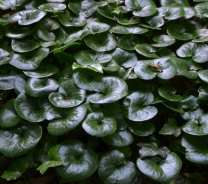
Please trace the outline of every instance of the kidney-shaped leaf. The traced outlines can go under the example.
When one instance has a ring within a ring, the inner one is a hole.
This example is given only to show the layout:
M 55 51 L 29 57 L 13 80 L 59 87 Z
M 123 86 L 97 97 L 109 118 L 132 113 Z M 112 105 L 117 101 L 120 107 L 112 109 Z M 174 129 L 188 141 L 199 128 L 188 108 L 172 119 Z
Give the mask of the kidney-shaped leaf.
M 207 18 L 208 16 L 208 2 L 202 2 L 204 3 L 199 3 L 194 7 L 197 13 L 196 16 L 200 18 L 204 18 L 203 17 Z
M 83 180 L 91 176 L 96 170 L 98 166 L 98 157 L 96 153 L 91 150 L 85 149 L 83 143 L 77 140 L 71 139 L 72 140 L 67 140 L 61 143 L 61 145 L 58 151 L 59 156 L 62 160 L 64 162 L 62 166 L 59 166 L 55 168 L 58 173 L 61 177 L 63 182 L 78 181 Z
M 186 151 L 186 159 L 194 163 L 199 164 L 208 164 L 208 146 L 207 148 L 208 142 L 208 137 L 207 135 L 203 136 L 197 136 L 185 134 L 182 139 L 181 142 L 183 147 L 185 147 Z
M 108 152 L 107 152 L 101 157 L 98 168 L 98 172 L 99 176 L 104 183 L 105 184 L 114 184 L 118 183 L 121 184 L 125 184 L 129 183 L 133 180 L 136 175 L 136 169 L 135 164 L 129 161 L 126 161 L 124 154 L 119 151 L 115 150 L 113 150 Z
M 94 90 L 94 91 L 98 92 L 90 98 L 90 102 L 93 103 L 111 103 L 116 101 L 122 98 L 127 95 L 128 91 L 128 87 L 126 83 L 122 80 L 121 79 L 116 77 L 112 77 L 108 76 L 108 77 L 99 75 L 101 76 L 95 76 L 92 82 L 91 81 L 91 85 Z
M 166 99 L 170 101 L 178 101 L 182 100 L 182 97 L 180 95 L 174 94 L 177 92 L 175 88 L 171 86 L 163 86 L 159 88 L 158 91 L 159 95 Z
M 91 113 L 87 115 L 82 124 L 83 129 L 89 134 L 93 136 L 100 137 L 102 137 L 107 136 L 112 134 L 116 131 L 117 127 L 115 119 L 114 119 L 110 117 L 105 117 L 104 118 L 103 113 L 98 112 L 96 113 Z
M 135 46 L 140 43 L 140 39 L 135 35 L 127 35 L 129 34 L 121 36 L 119 40 L 118 41 L 118 46 L 123 49 L 128 50 L 135 50 Z
M 59 120 L 58 118 L 52 121 L 48 124 L 47 129 L 49 133 L 55 136 L 59 136 L 67 133 L 71 130 L 78 126 L 80 122 L 84 119 L 85 115 L 86 115 L 87 109 L 84 105 L 80 105 L 82 106 L 75 107 L 75 108 L 60 110 L 61 117 Z
M 118 26 L 114 26 L 111 30 L 113 33 L 122 34 L 142 34 L 148 31 L 147 29 L 136 26 L 126 26 L 116 25 Z
M 66 5 L 61 3 L 45 3 L 47 4 L 42 4 L 37 8 L 43 11 L 50 12 L 58 12 L 63 10 L 66 9 Z
M 171 36 L 165 35 L 155 35 L 153 38 L 153 40 L 157 43 L 152 44 L 152 46 L 157 47 L 166 47 L 171 45 L 175 43 L 175 39 L 170 37 Z
M 157 58 L 159 57 L 155 54 L 156 50 L 155 48 L 148 44 L 144 43 L 142 44 L 138 44 L 135 46 L 135 50 L 140 54 L 146 57 L 151 58 Z
M 162 157 L 157 156 L 149 158 L 140 159 L 140 157 L 137 161 L 137 165 L 141 172 L 147 176 L 159 182 L 164 182 L 162 183 L 169 181 L 174 178 L 178 175 L 180 171 L 182 166 L 182 162 L 178 156 L 178 155 L 173 152 L 172 152 L 168 154 L 168 156 L 164 159 L 160 158 Z
M 24 89 L 25 87 L 25 90 L 26 94 L 30 96 L 42 98 L 40 97 L 46 97 L 51 93 L 57 90 L 59 86 L 59 84 L 56 80 L 52 79 L 45 78 L 45 79 L 30 78 L 26 83 Z
M 152 93 L 151 92 L 141 91 L 136 91 L 138 92 L 133 92 L 124 99 L 123 104 L 123 112 L 125 116 L 126 117 L 131 120 L 134 121 L 144 121 L 148 120 L 152 118 L 157 114 L 158 110 L 153 106 L 149 106 L 149 104 L 153 101 L 154 97 Z
M 51 93 L 49 96 L 49 100 L 54 106 L 62 108 L 67 108 L 74 107 L 80 104 L 84 101 L 86 93 L 86 91 L 82 89 L 77 88 L 74 84 L 73 80 L 68 80 L 63 82 L 62 82 L 59 88 L 58 92 Z
M 18 77 L 15 75 L 0 75 L 0 90 L 10 90 L 14 88 L 15 79 Z
M 95 34 L 105 32 L 111 27 L 109 25 L 104 23 L 93 21 L 92 21 L 90 22 L 86 25 L 84 29 L 90 30 L 91 34 Z
M 18 127 L 16 127 L 12 129 L 4 130 L 0 130 L 0 140 L 1 138 L 0 147 L 0 152 L 9 157 L 15 157 L 20 156 L 26 153 L 33 148 L 34 148 L 39 141 L 42 135 L 42 130 L 41 126 L 35 125 L 29 124 L 31 125 L 22 125 Z

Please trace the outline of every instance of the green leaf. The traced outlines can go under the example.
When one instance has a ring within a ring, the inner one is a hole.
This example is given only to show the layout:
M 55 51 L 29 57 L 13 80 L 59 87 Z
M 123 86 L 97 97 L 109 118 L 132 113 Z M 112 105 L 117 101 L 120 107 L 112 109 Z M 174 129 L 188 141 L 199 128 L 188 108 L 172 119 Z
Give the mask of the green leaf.
M 150 58 L 158 58 L 158 57 L 155 53 L 156 51 L 157 50 L 150 45 L 145 43 L 143 44 L 138 44 L 135 46 L 135 50 L 140 54 L 143 56 Z
M 184 10 L 180 5 L 176 4 L 174 6 L 174 4 L 171 6 L 162 7 L 158 8 L 159 15 L 163 17 L 168 20 L 175 20 L 180 18 L 184 16 L 185 14 Z
M 18 76 L 12 75 L 0 75 L 0 90 L 10 90 L 14 88 L 15 78 Z
M 198 90 L 199 94 L 198 99 L 201 100 L 207 100 L 208 98 L 208 85 L 207 84 L 203 84 Z
M 120 37 L 118 41 L 118 46 L 123 49 L 128 50 L 135 50 L 135 46 L 140 43 L 140 39 L 135 35 L 124 35 Z
M 141 19 L 139 17 L 135 16 L 128 17 L 128 15 L 123 14 L 123 16 L 122 17 L 118 17 L 117 20 L 118 23 L 122 25 L 131 25 L 138 24 L 139 23 Z
M 181 130 L 180 127 L 177 126 L 177 123 L 175 119 L 171 118 L 169 118 L 168 121 L 162 128 L 159 132 L 159 134 L 166 135 L 175 135 L 173 136 L 177 137 L 181 134 Z
M 150 157 L 150 156 L 152 157 L 158 155 L 162 157 L 162 158 L 166 158 L 170 152 L 170 150 L 166 147 L 165 146 L 158 148 L 158 145 L 154 142 L 150 142 L 146 143 L 140 142 L 142 143 L 138 143 L 137 146 L 142 147 L 139 151 L 139 154 L 142 160 L 145 157 Z
M 160 158 L 162 157 L 157 156 L 149 158 L 142 159 L 138 158 L 137 163 L 138 168 L 139 168 L 142 173 L 156 181 L 161 182 L 165 182 L 169 181 L 174 178 L 178 175 L 180 171 L 182 166 L 182 162 L 178 156 L 178 155 L 173 152 L 172 152 L 168 154 L 168 156 L 164 159 Z
M 208 83 L 208 70 L 204 69 L 206 70 L 200 70 L 198 73 L 199 78 L 203 81 L 207 83 Z
M 58 154 L 62 160 L 63 161 L 63 165 L 55 168 L 57 172 L 61 177 L 62 178 L 60 182 L 80 181 L 90 177 L 96 170 L 98 166 L 98 157 L 96 153 L 91 150 L 85 149 L 83 143 L 77 140 L 73 139 L 69 140 L 67 140 L 61 143 L 61 146 L 59 150 L 58 149 Z
M 0 65 L 3 65 L 8 63 L 10 59 L 10 57 L 9 59 L 10 53 L 9 52 L 2 48 L 0 48 Z
M 196 14 L 197 17 L 202 18 L 207 18 L 208 16 L 208 2 L 202 2 L 204 3 L 199 3 L 194 7 L 197 13 Z
M 190 178 L 192 177 L 188 178 L 186 176 L 178 175 L 176 178 L 170 181 L 171 182 L 183 184 L 200 184 L 200 181 L 199 180 L 195 178 Z
M 14 51 L 22 53 L 32 51 L 39 47 L 40 47 L 40 45 L 33 37 L 29 36 L 26 37 L 21 39 L 16 40 L 14 38 L 11 43 L 11 46 Z
M 27 28 L 29 27 L 24 27 L 22 28 L 15 28 L 7 30 L 5 34 L 6 36 L 12 38 L 16 39 L 20 39 L 25 37 L 33 33 Z
M 62 110 L 62 109 L 58 111 L 60 114 L 60 118 L 55 118 L 57 119 L 53 120 L 48 124 L 47 129 L 50 134 L 55 136 L 59 136 L 67 133 L 79 125 L 80 123 L 84 118 L 86 114 L 87 110 L 87 108 L 83 105 L 73 108 L 67 109 Z
M 177 92 L 175 88 L 171 86 L 163 86 L 159 88 L 158 91 L 159 95 L 168 100 L 169 101 L 177 101 L 175 102 L 182 100 L 182 97 L 180 95 L 174 94 Z
M 184 120 L 188 121 L 192 119 L 197 119 L 204 114 L 204 111 L 202 109 L 198 108 L 196 110 L 184 112 L 185 113 L 181 114 L 181 116 Z
M 123 102 L 123 113 L 125 117 L 133 121 L 144 121 L 148 120 L 152 118 L 156 115 L 158 111 L 157 110 L 154 106 L 149 106 L 149 104 L 153 101 L 154 97 L 152 93 L 151 92 L 143 91 L 139 90 L 141 91 L 133 92 L 126 97 Z
M 147 17 L 152 15 L 156 13 L 157 11 L 156 4 L 155 6 L 154 1 L 150 0 L 125 0 L 125 5 L 130 8 L 135 10 L 134 12 L 133 10 L 133 15 L 141 17 Z
M 82 89 L 77 88 L 74 84 L 73 80 L 69 80 L 62 82 L 60 85 L 58 92 L 54 92 L 49 95 L 49 100 L 54 106 L 62 108 L 67 108 L 74 107 L 80 104 L 84 101 L 86 93 L 86 91 Z
M 124 146 L 126 147 L 113 147 L 113 149 L 119 151 L 125 155 L 125 157 L 130 157 L 132 153 L 130 147 L 128 146 Z
M 84 40 L 87 46 L 91 48 L 93 50 L 99 52 L 103 52 L 112 50 L 117 46 L 117 42 L 115 36 L 113 34 L 106 32 L 102 33 L 100 33 L 95 35 L 91 35 L 85 38 Z
M 18 159 L 13 160 L 9 167 L 8 168 L 1 176 L 3 178 L 7 180 L 8 181 L 15 180 L 21 176 L 26 170 L 28 167 L 28 163 L 24 160 L 26 159 L 20 158 L 16 158 Z
M 83 68 L 84 69 L 88 69 L 96 72 L 103 73 L 102 67 L 99 63 L 89 64 L 91 65 L 87 64 L 81 65 L 77 63 L 73 63 L 72 68 L 74 70 Z
M 59 84 L 56 80 L 47 78 L 45 79 L 30 78 L 26 83 L 24 88 L 27 95 L 34 97 L 40 97 L 38 98 L 45 97 L 46 97 L 51 93 L 55 91 L 59 88 Z
M 90 102 L 93 103 L 99 103 L 97 104 L 104 103 L 111 103 L 116 101 L 122 98 L 127 95 L 128 91 L 128 88 L 126 83 L 122 80 L 120 78 L 107 76 L 107 77 L 99 75 L 100 76 L 95 76 L 91 84 L 92 87 L 97 93 L 93 95 L 90 99 Z
M 115 13 L 115 11 L 117 7 L 117 6 L 114 5 L 116 4 L 108 4 L 108 5 L 101 7 L 100 6 L 97 10 L 98 14 L 99 14 L 108 19 L 113 20 L 117 20 L 118 15 Z
M 48 105 L 49 102 L 45 99 L 38 99 L 34 97 L 31 97 L 27 95 L 23 92 L 22 93 L 18 95 L 15 101 L 15 108 L 17 112 L 22 118 L 28 120 L 26 121 L 35 122 L 40 122 L 44 120 L 45 120 L 45 109 Z
M 128 145 L 132 144 L 133 140 L 133 137 L 131 133 L 127 130 L 122 130 L 118 131 L 113 134 L 103 137 L 102 138 L 103 141 L 108 144 L 113 146 L 120 147 L 128 146 Z
M 147 29 L 136 26 L 127 26 L 129 27 L 125 26 L 117 25 L 118 26 L 113 26 L 115 27 L 111 28 L 111 32 L 113 33 L 120 34 L 142 34 L 148 31 Z
M 199 136 L 206 135 L 208 134 L 208 114 L 205 114 L 201 116 L 197 119 L 192 119 L 187 122 L 187 123 L 182 126 L 182 130 L 188 134 Z
M 183 148 L 184 146 L 186 150 L 186 154 L 185 155 L 187 160 L 188 160 L 194 163 L 199 164 L 208 164 L 208 150 L 207 152 L 208 137 L 207 135 L 203 136 L 197 136 L 185 134 L 182 139 L 181 141 Z
M 130 131 L 136 135 L 141 136 L 148 136 L 152 134 L 155 130 L 155 125 L 153 123 L 147 122 L 129 122 L 129 126 L 128 127 Z
M 197 30 L 197 34 L 196 38 L 195 38 L 191 41 L 198 43 L 196 42 L 200 43 L 203 42 L 207 42 L 208 40 L 208 29 L 199 29 Z
M 83 28 L 90 31 L 92 33 L 90 34 L 95 34 L 104 32 L 108 31 L 110 27 L 109 25 L 104 23 L 98 22 L 95 20 L 90 21 L 92 22 L 87 23 L 87 25 Z
M 38 10 L 39 9 L 43 11 L 50 12 L 58 12 L 63 10 L 66 9 L 66 5 L 65 4 L 57 3 L 48 3 L 44 4 L 40 4 L 42 5 L 38 6 Z
M 170 37 L 167 35 L 155 35 L 153 38 L 153 40 L 157 43 L 153 44 L 152 45 L 152 46 L 157 47 L 166 47 L 171 45 L 175 43 L 175 39 Z
M 68 11 L 64 10 L 66 11 L 60 12 L 57 13 L 59 21 L 61 22 L 61 24 L 67 27 L 73 26 L 74 27 L 80 27 L 84 26 L 87 22 L 84 15 L 74 16 Z
M 0 149 L 1 153 L 2 153 L 8 157 L 15 157 L 20 156 L 26 153 L 36 146 L 36 145 L 39 141 L 42 135 L 42 127 L 37 125 L 33 125 L 31 124 L 29 125 L 23 125 L 16 127 L 12 129 L 4 130 L 0 130 L 0 138 L 1 140 L 0 145 Z
M 24 70 L 33 70 L 37 69 L 43 59 L 48 55 L 49 49 L 45 48 L 39 48 L 35 50 L 30 52 L 24 53 L 12 53 L 10 62 L 9 63 L 17 68 Z
M 119 72 L 120 68 L 121 68 L 116 61 L 112 59 L 110 62 L 106 63 L 103 64 L 103 70 L 110 73 L 111 72 Z
M 117 127 L 115 119 L 109 117 L 105 117 L 102 112 L 98 112 L 96 113 L 92 113 L 88 114 L 84 120 L 83 121 L 82 126 L 85 131 L 89 134 L 93 136 L 100 137 L 102 137 L 107 136 L 112 134 L 116 131 Z
M 135 164 L 129 161 L 126 161 L 124 154 L 119 151 L 115 150 L 114 150 L 106 152 L 104 155 L 103 154 L 100 160 L 98 170 L 98 174 L 102 181 L 106 184 L 116 184 L 114 183 L 124 184 L 129 183 L 135 178 L 136 174 L 136 169 Z
M 15 99 L 13 99 L 8 101 L 7 101 L 5 105 L 0 109 L 0 126 L 5 128 L 9 128 L 14 126 L 18 124 L 21 120 L 20 116 L 18 114 L 15 109 L 14 104 Z

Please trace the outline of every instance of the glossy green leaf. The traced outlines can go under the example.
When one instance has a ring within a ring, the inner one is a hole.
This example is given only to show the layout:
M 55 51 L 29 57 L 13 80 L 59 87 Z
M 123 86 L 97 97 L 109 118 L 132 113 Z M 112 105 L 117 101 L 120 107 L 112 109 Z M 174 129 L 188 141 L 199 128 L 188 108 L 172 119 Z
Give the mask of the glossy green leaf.
M 199 78 L 203 81 L 207 83 L 208 83 L 208 70 L 200 70 L 198 73 Z
M 208 98 L 208 85 L 207 84 L 203 84 L 201 87 L 200 86 L 198 90 L 199 94 L 198 99 L 201 100 L 207 100 Z
M 48 101 L 47 103 L 46 99 L 39 99 L 32 97 L 31 97 L 27 95 L 23 92 L 24 93 L 19 94 L 16 99 L 15 102 L 15 108 L 17 112 L 22 118 L 28 120 L 26 121 L 35 122 L 40 122 L 44 120 L 45 120 L 45 109 L 48 105 Z
M 43 59 L 48 55 L 49 49 L 45 48 L 39 48 L 35 50 L 27 53 L 12 53 L 11 58 L 9 63 L 17 68 L 24 70 L 33 70 L 37 69 Z
M 199 164 L 208 164 L 208 152 L 207 147 L 208 141 L 208 137 L 207 135 L 203 136 L 197 136 L 197 139 L 196 136 L 192 135 L 185 134 L 182 139 L 181 142 L 183 147 L 185 147 L 186 151 L 185 155 L 187 160 L 188 160 L 194 163 Z
M 115 11 L 117 7 L 117 6 L 114 5 L 116 4 L 108 4 L 108 5 L 101 7 L 98 8 L 97 11 L 99 14 L 108 19 L 113 20 L 117 20 L 118 15 L 117 14 Z
M 185 6 L 183 7 L 185 14 L 184 15 L 185 19 L 189 19 L 195 16 L 196 14 L 196 9 L 193 7 Z
M 141 136 L 148 136 L 152 134 L 155 130 L 155 125 L 153 123 L 149 122 L 129 122 L 129 126 L 128 127 L 130 131 L 136 135 Z
M 10 53 L 9 52 L 2 48 L 0 48 L 0 65 L 7 64 L 9 62 L 10 58 L 9 59 Z
M 199 43 L 208 41 L 208 29 L 199 29 L 197 30 L 197 34 L 196 39 L 195 37 L 192 41 L 197 43 L 198 42 Z
M 81 15 L 77 16 L 73 16 L 69 11 L 65 11 L 57 13 L 59 21 L 61 22 L 61 24 L 67 27 L 73 26 L 74 27 L 80 27 L 84 26 L 87 22 L 85 18 L 85 16 Z
M 175 102 L 165 102 L 161 104 L 163 104 L 163 105 L 170 109 L 174 111 L 183 114 L 181 113 L 185 113 L 184 112 L 181 106 L 179 106 L 181 105 Z
M 95 35 L 91 35 L 85 38 L 84 40 L 87 46 L 91 48 L 93 50 L 99 52 L 103 52 L 112 50 L 117 46 L 117 42 L 115 36 L 113 34 L 106 32 L 102 33 L 100 33 Z
M 123 113 L 125 117 L 133 121 L 144 121 L 148 120 L 152 118 L 156 115 L 158 111 L 157 110 L 154 106 L 149 106 L 149 104 L 153 101 L 154 97 L 152 93 L 151 92 L 141 91 L 136 91 L 138 92 L 133 92 L 126 97 L 123 102 Z
M 204 114 L 204 111 L 202 109 L 198 108 L 197 109 L 192 111 L 188 110 L 190 111 L 185 112 L 182 114 L 181 115 L 182 118 L 187 121 L 194 119 L 197 119 Z
M 173 136 L 177 137 L 181 134 L 181 130 L 179 126 L 177 126 L 177 123 L 175 119 L 171 118 L 169 118 L 168 121 L 162 128 L 159 132 L 159 134 L 166 135 L 175 135 Z
M 124 13 L 122 17 L 118 17 L 117 20 L 118 23 L 122 25 L 133 25 L 139 23 L 141 19 L 139 17 L 135 16 L 130 17 L 130 19 L 127 15 L 125 16 L 124 17 Z
M 198 4 L 194 7 L 197 13 L 196 14 L 197 17 L 202 18 L 207 18 L 208 16 L 208 2 L 202 2 L 204 3 L 200 3 Z
M 87 24 L 84 29 L 88 30 L 92 33 L 90 34 L 95 34 L 105 32 L 108 30 L 109 30 L 110 26 L 109 25 L 104 23 L 98 22 L 92 20 L 92 21 Z
M 58 149 L 58 154 L 64 163 L 62 166 L 59 166 L 55 168 L 57 172 L 61 177 L 61 181 L 59 182 L 63 182 L 78 181 L 83 180 L 91 176 L 96 170 L 98 166 L 98 157 L 96 153 L 91 150 L 85 149 L 83 143 L 77 140 L 73 139 L 69 140 L 67 140 L 61 143 L 61 146 L 59 150 Z
M 0 90 L 10 90 L 14 88 L 14 85 L 16 76 L 14 75 L 0 75 Z
M 83 68 L 84 69 L 88 69 L 96 72 L 103 73 L 102 66 L 98 63 L 91 64 L 87 64 L 81 65 L 77 63 L 73 63 L 72 68 L 74 70 Z
M 114 60 L 109 61 L 111 62 L 105 63 L 103 65 L 103 70 L 110 73 L 111 72 L 119 72 L 120 68 L 121 68 L 117 62 L 113 59 Z
M 178 101 L 182 100 L 182 97 L 180 95 L 174 94 L 177 92 L 175 88 L 171 86 L 163 86 L 159 88 L 158 91 L 159 95 L 166 99 L 170 101 Z
M 160 158 L 162 157 L 157 156 L 149 158 L 141 159 L 139 158 L 137 161 L 137 165 L 141 172 L 147 176 L 159 182 L 165 182 L 169 181 L 174 178 L 178 175 L 180 171 L 182 166 L 182 162 L 178 156 L 178 155 L 173 152 L 172 152 L 168 154 L 168 156 L 164 159 Z
M 45 3 L 47 4 L 42 4 L 37 8 L 43 11 L 50 12 L 58 12 L 63 10 L 66 9 L 66 5 L 65 4 L 57 3 Z
M 164 19 L 171 20 L 175 20 L 180 18 L 184 16 L 185 14 L 184 9 L 180 6 L 177 4 L 175 5 L 163 7 L 160 7 L 158 10 L 160 16 L 164 17 Z
M 14 28 L 6 31 L 5 35 L 8 37 L 16 39 L 20 39 L 25 37 L 33 33 L 26 27 L 22 27 L 24 28 Z
M 108 117 L 103 116 L 103 113 L 99 113 L 99 112 L 97 113 L 92 113 L 88 114 L 84 120 L 83 121 L 82 126 L 85 131 L 89 134 L 93 136 L 100 137 L 104 137 L 112 134 L 116 131 L 117 127 L 115 119 Z
M 154 1 L 150 0 L 145 0 L 147 1 L 141 0 L 125 0 L 125 5 L 130 8 L 135 10 L 134 12 L 133 10 L 133 15 L 141 17 L 147 17 L 152 15 L 156 13 L 157 11 L 156 4 L 155 6 Z
M 54 92 L 49 95 L 49 100 L 54 106 L 62 108 L 67 108 L 74 107 L 80 104 L 84 101 L 86 93 L 86 91 L 82 89 L 77 88 L 74 84 L 73 80 L 68 80 L 66 81 L 61 83 L 59 88 L 58 92 Z
M 28 163 L 22 158 L 18 158 L 14 160 L 13 160 L 9 167 L 8 168 L 1 176 L 3 178 L 7 180 L 8 181 L 12 180 L 16 180 L 18 178 L 25 172 L 28 167 Z
M 170 37 L 167 35 L 155 35 L 153 38 L 153 40 L 157 43 L 152 44 L 152 46 L 157 47 L 166 47 L 171 45 L 175 43 L 175 39 Z
M 112 28 L 111 27 L 111 32 L 118 34 L 142 34 L 148 31 L 147 29 L 136 26 L 127 26 L 129 27 L 125 26 L 118 25 L 116 26 Z
M 199 136 L 206 135 L 208 134 L 208 114 L 205 114 L 201 116 L 198 119 L 190 120 L 185 124 L 182 126 L 182 130 L 188 134 Z
M 55 136 L 59 136 L 67 133 L 73 129 L 80 124 L 80 123 L 84 118 L 86 114 L 87 110 L 88 109 L 84 106 L 82 105 L 77 107 L 69 109 L 59 110 L 59 112 L 61 116 L 60 118 L 55 118 L 57 119 L 53 120 L 48 124 L 47 129 L 50 134 Z
M 26 37 L 21 39 L 16 40 L 18 39 L 15 40 L 15 39 L 12 40 L 11 45 L 12 49 L 17 52 L 23 53 L 32 51 L 39 47 L 40 47 L 40 45 L 33 37 L 29 36 Z
M 22 78 L 21 77 L 17 77 L 15 80 L 14 87 L 15 92 L 18 96 L 21 92 L 25 92 L 24 88 L 26 81 Z
M 156 50 L 155 48 L 150 45 L 145 43 L 146 44 L 137 44 L 135 47 L 136 51 L 140 54 L 146 57 L 151 58 L 157 58 L 159 57 L 155 54 Z
M 123 35 L 123 37 L 122 35 L 118 41 L 118 46 L 123 49 L 128 50 L 135 50 L 135 46 L 140 43 L 140 39 L 135 35 Z
M 117 131 L 113 134 L 103 137 L 102 138 L 103 141 L 108 144 L 113 146 L 120 147 L 128 146 L 128 145 L 132 144 L 133 140 L 133 137 L 131 133 L 127 130 L 120 130 L 122 131 Z
M 166 147 L 165 146 L 158 148 L 158 145 L 154 142 L 149 142 L 145 143 L 141 142 L 136 145 L 142 148 L 139 151 L 139 155 L 141 159 L 145 158 L 146 157 L 154 156 L 158 155 L 162 157 L 162 158 L 166 158 L 170 152 L 170 150 Z
M 104 183 L 105 184 L 113 184 L 117 183 L 122 184 L 130 183 L 134 178 L 136 175 L 136 169 L 135 165 L 131 162 L 130 161 L 126 161 L 124 154 L 119 151 L 115 150 L 114 150 L 107 152 L 103 155 L 102 156 L 100 160 L 98 170 L 98 174 L 101 179 Z
M 20 116 L 18 114 L 15 109 L 14 104 L 15 99 L 14 99 L 7 101 L 7 102 L 0 110 L 0 126 L 5 128 L 9 128 L 14 126 L 18 124 L 21 120 Z
M 33 125 L 32 124 L 28 125 L 22 125 L 18 127 L 16 127 L 12 129 L 4 130 L 0 130 L 0 136 L 1 140 L 0 145 L 0 149 L 1 153 L 2 153 L 8 157 L 15 157 L 20 156 L 26 153 L 36 146 L 36 145 L 39 141 L 42 135 L 42 127 L 37 125 Z
M 42 97 L 46 97 L 51 93 L 55 91 L 59 88 L 59 84 L 56 80 L 52 79 L 43 79 L 31 78 L 26 82 L 25 86 L 25 90 L 26 94 L 33 97 L 37 97 L 41 98 Z
M 47 169 L 53 167 L 59 166 L 63 164 L 63 161 L 47 161 L 45 162 L 38 167 L 37 170 L 39 170 L 41 174 L 44 174 Z
M 98 7 L 97 2 L 96 2 L 93 0 L 85 0 L 81 2 L 74 1 L 70 1 L 68 5 L 69 9 L 74 13 L 77 15 L 81 14 L 85 16 L 85 17 L 89 17 L 93 15 L 96 11 Z
M 116 77 L 107 77 L 103 76 L 99 75 L 101 76 L 95 76 L 91 84 L 92 87 L 97 93 L 93 95 L 90 99 L 90 102 L 93 103 L 111 103 L 116 101 L 122 98 L 127 95 L 128 91 L 128 88 L 126 83 L 122 80 Z

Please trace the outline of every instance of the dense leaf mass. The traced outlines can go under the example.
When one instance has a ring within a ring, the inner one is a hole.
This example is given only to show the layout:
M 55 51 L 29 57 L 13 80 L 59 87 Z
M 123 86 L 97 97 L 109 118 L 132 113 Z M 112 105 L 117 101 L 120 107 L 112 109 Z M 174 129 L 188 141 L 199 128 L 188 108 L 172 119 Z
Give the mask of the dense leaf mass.
M 208 83 L 208 4 L 207 0 L 78 0 L 0 0 L 0 156 L 0 183 L 39 183 L 52 184 L 59 183 L 82 184 L 150 184 L 155 183 L 176 184 L 208 182 Z

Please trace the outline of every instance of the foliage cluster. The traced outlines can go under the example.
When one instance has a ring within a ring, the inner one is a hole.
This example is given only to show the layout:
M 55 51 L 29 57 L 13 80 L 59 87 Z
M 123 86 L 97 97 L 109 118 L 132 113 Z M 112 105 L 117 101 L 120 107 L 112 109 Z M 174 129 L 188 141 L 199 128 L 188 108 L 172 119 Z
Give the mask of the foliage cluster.
M 207 173 L 208 157 L 208 83 L 208 26 L 207 22 L 208 12 L 208 0 L 162 0 L 158 1 L 148 0 L 109 0 L 105 1 L 89 0 L 0 0 L 0 12 L 2 16 L 0 20 L 0 104 L 0 168 L 6 171 L 0 176 L 8 181 L 23 177 L 28 170 L 37 170 L 42 174 L 49 172 L 57 176 L 57 181 L 61 183 L 98 184 L 180 183 L 200 183 Z

